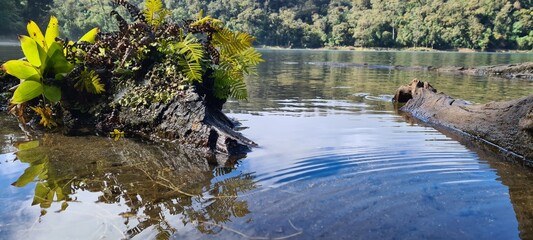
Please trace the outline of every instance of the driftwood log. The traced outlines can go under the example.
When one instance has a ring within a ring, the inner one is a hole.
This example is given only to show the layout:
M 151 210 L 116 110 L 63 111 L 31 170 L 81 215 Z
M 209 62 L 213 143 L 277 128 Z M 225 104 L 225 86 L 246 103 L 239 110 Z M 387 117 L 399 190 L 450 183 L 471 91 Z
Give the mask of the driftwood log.
M 414 117 L 424 122 L 457 130 L 474 137 L 499 148 L 510 154 L 514 154 L 521 158 L 530 164 L 533 159 L 533 96 L 526 97 L 510 101 L 502 102 L 491 102 L 486 104 L 474 105 L 462 100 L 453 99 L 443 93 L 439 93 L 429 84 L 415 79 L 408 85 L 402 86 L 397 90 L 394 100 L 398 103 L 406 103 L 399 110 L 410 114 Z
M 481 76 L 492 76 L 512 79 L 514 78 L 529 79 L 533 79 L 533 62 L 529 62 L 517 64 L 510 64 L 475 67 L 463 67 L 459 66 L 453 67 L 444 67 L 422 66 L 411 66 L 389 65 L 350 63 L 328 62 L 304 62 L 304 64 L 325 66 L 370 69 L 388 70 L 411 71 L 418 71 L 427 72 L 427 71 L 448 73 L 453 74 L 459 74 Z
M 507 78 L 512 78 L 533 79 L 533 62 L 527 62 L 525 63 L 488 66 L 476 67 L 474 68 L 456 67 L 430 68 L 430 70 L 440 72 L 460 73 L 461 74 L 483 76 L 493 76 Z

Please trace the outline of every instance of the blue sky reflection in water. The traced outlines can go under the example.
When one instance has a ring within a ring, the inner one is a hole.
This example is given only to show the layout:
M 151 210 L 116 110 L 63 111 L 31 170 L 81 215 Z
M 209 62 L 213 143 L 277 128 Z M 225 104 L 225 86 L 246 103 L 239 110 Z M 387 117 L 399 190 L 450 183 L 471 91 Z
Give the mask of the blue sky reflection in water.
M 241 121 L 244 134 L 261 145 L 232 168 L 212 168 L 199 162 L 181 161 L 182 155 L 172 157 L 176 150 L 127 140 L 120 142 L 98 138 L 55 140 L 49 146 L 50 161 L 62 172 L 76 172 L 79 178 L 89 177 L 95 179 L 87 188 L 78 190 L 70 197 L 75 198 L 65 211 L 57 213 L 61 203 L 53 203 L 46 215 L 39 217 L 41 208 L 31 205 L 33 187 L 15 188 L 10 185 L 24 170 L 24 163 L 10 161 L 14 151 L 6 139 L 4 150 L 7 162 L 2 164 L 2 196 L 11 202 L 3 202 L 2 208 L 12 211 L 1 211 L 0 230 L 11 239 L 83 239 L 131 237 L 135 239 L 150 239 L 164 231 L 173 239 L 237 239 L 245 237 L 311 239 L 506 239 L 531 238 L 533 233 L 533 175 L 530 170 L 461 144 L 452 135 L 445 135 L 432 128 L 417 124 L 397 114 L 389 101 L 394 90 L 414 77 L 429 80 L 439 90 L 476 102 L 515 98 L 529 94 L 533 83 L 526 81 L 450 75 L 424 72 L 361 68 L 345 65 L 307 64 L 314 61 L 402 65 L 423 63 L 461 65 L 461 58 L 464 65 L 533 61 L 533 55 L 477 54 L 455 55 L 448 53 L 393 53 L 310 51 L 280 51 L 264 50 L 266 63 L 259 67 L 259 76 L 248 79 L 250 98 L 245 102 L 228 102 L 225 108 L 229 115 Z M 188 197 L 154 184 L 135 167 L 139 164 L 152 169 L 172 169 L 159 174 L 168 174 L 181 190 L 202 196 Z M 80 163 L 61 165 L 65 161 Z M 4 130 L 3 135 L 16 130 Z

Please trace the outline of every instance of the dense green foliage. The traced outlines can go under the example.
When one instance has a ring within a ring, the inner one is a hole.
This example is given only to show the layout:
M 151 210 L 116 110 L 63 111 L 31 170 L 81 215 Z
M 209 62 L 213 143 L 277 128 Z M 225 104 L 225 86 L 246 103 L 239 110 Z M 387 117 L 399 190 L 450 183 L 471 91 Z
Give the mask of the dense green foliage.
M 230 29 L 245 32 L 257 37 L 257 43 L 263 45 L 293 47 L 351 46 L 374 47 L 429 47 L 441 49 L 460 48 L 489 49 L 522 49 L 531 50 L 533 46 L 533 1 L 527 0 L 481 0 L 477 1 L 463 0 L 452 1 L 440 0 L 299 0 L 290 1 L 272 0 L 267 1 L 237 0 L 207 0 L 203 1 L 181 0 L 176 1 L 164 0 L 164 6 L 170 11 L 163 13 L 179 21 L 202 10 L 206 13 L 225 22 Z M 62 27 L 69 36 L 78 37 L 93 26 L 102 26 L 105 31 L 113 30 L 116 25 L 107 13 L 112 9 L 107 0 L 53 0 L 50 11 L 60 19 L 65 19 Z M 0 9 L 2 18 L 8 18 L 8 22 L 17 23 L 20 15 L 32 11 L 28 10 L 18 12 L 11 7 Z M 52 0 L 26 0 L 30 2 L 40 2 L 42 6 L 48 6 Z M 4 32 L 19 25 L 3 24 Z M 7 6 L 21 4 L 13 0 L 7 0 Z M 134 5 L 143 6 L 142 0 L 131 0 Z M 32 9 L 27 3 L 24 7 Z

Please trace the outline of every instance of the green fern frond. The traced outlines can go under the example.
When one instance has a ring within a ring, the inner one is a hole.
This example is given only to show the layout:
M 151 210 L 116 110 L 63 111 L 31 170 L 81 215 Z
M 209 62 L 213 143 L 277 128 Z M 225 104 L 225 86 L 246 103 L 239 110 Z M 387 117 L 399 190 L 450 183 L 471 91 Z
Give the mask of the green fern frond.
M 204 57 L 204 50 L 202 45 L 201 45 L 193 34 L 188 34 L 183 40 L 175 44 L 174 47 L 177 51 L 177 53 L 181 55 L 178 63 L 183 69 L 185 75 L 189 80 L 194 81 L 202 81 L 202 70 L 201 61 Z
M 170 13 L 167 9 L 164 8 L 163 3 L 161 0 L 146 0 L 145 5 L 146 3 L 146 8 L 143 12 L 145 18 L 149 24 L 156 27 L 161 25 L 165 19 Z
M 198 16 L 197 20 L 193 23 L 190 25 L 193 27 L 205 25 L 209 25 L 215 29 L 218 30 L 222 28 L 223 23 L 222 21 L 211 17 L 212 16 L 207 16 L 203 17 L 203 10 L 201 10 L 198 15 Z
M 214 72 L 212 76 L 215 79 L 214 92 L 215 97 L 222 99 L 226 99 L 230 97 L 238 100 L 242 100 L 247 99 L 248 96 L 245 82 L 242 78 L 236 79 L 238 78 L 233 78 L 231 73 L 227 71 L 219 69 Z
M 264 60 L 262 58 L 262 54 L 258 52 L 255 48 L 249 48 L 244 51 L 241 54 L 243 61 L 247 62 L 248 65 L 257 65 L 262 62 L 264 62 Z
M 186 59 L 179 59 L 178 64 L 183 68 L 183 72 L 188 79 L 192 81 L 197 81 L 201 82 L 202 80 L 202 68 L 199 62 L 191 61 L 190 61 Z
M 100 94 L 105 91 L 105 85 L 100 82 L 100 78 L 98 74 L 93 70 L 85 70 L 80 73 L 79 81 L 73 86 L 79 91 L 83 91 L 94 94 Z
M 192 61 L 199 62 L 203 59 L 204 55 L 204 51 L 203 47 L 194 36 L 193 34 L 188 34 L 185 39 L 175 44 L 175 46 L 177 49 L 179 54 L 185 55 L 187 59 L 187 60 Z
M 229 96 L 235 99 L 239 100 L 243 100 L 247 99 L 248 96 L 247 91 L 246 84 L 245 82 L 241 80 L 242 81 L 235 81 L 231 82 L 230 88 L 230 92 Z
M 226 28 L 218 31 L 213 34 L 214 45 L 221 48 L 221 54 L 225 54 L 230 55 L 242 52 L 251 47 L 253 42 L 255 38 L 245 33 L 237 32 L 233 32 Z

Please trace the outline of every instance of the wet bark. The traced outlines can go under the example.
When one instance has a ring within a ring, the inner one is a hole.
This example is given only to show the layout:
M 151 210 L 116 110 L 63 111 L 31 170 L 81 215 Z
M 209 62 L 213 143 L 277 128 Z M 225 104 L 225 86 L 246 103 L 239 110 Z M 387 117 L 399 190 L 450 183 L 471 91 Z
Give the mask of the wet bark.
M 122 107 L 106 114 L 96 120 L 96 127 L 98 132 L 108 132 L 116 127 L 128 133 L 147 139 L 158 141 L 170 141 L 203 153 L 207 157 L 216 159 L 222 164 L 229 158 L 238 158 L 250 151 L 257 144 L 234 130 L 237 123 L 228 118 L 221 110 L 221 103 L 211 103 L 206 96 L 199 93 L 195 86 L 190 86 L 187 90 L 179 91 L 177 95 L 167 103 L 155 103 L 134 107 Z
M 530 163 L 533 158 L 533 96 L 526 97 L 510 101 L 502 102 L 491 102 L 486 104 L 474 105 L 462 100 L 454 99 L 443 93 L 437 93 L 436 89 L 432 88 L 430 84 L 424 83 L 415 79 L 409 85 L 401 86 L 398 90 L 394 98 L 399 104 L 407 102 L 399 109 L 424 122 L 445 127 L 465 133 L 489 144 L 507 151 L 507 153 L 517 155 Z

